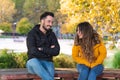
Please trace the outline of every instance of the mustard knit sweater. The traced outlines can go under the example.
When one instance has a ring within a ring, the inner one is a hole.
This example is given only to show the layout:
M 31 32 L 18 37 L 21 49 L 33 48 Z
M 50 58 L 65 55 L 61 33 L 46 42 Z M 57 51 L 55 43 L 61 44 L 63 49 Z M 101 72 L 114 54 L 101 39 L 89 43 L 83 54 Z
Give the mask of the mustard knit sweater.
M 72 49 L 72 56 L 74 61 L 79 64 L 83 64 L 91 68 L 92 68 L 99 64 L 102 64 L 105 58 L 107 53 L 105 45 L 102 43 L 95 45 L 93 49 L 94 49 L 94 54 L 96 58 L 96 59 L 93 63 L 89 63 L 87 60 L 87 59 L 84 58 L 83 55 L 82 51 L 80 46 L 76 46 L 74 45 Z

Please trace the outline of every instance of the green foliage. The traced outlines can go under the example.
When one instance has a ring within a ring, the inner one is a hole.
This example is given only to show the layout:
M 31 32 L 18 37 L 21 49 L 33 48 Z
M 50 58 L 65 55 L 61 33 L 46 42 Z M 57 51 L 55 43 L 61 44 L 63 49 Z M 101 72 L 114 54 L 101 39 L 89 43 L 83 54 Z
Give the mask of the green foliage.
M 17 10 L 15 14 L 14 15 L 14 22 L 18 21 L 22 18 L 20 17 L 23 17 L 23 7 L 25 0 L 12 0 L 15 4 L 15 9 Z
M 120 69 L 120 51 L 117 51 L 119 52 L 115 53 L 112 64 L 113 64 L 113 68 L 115 68 Z
M 26 53 L 22 53 L 18 54 L 15 54 L 15 58 L 17 65 L 18 68 L 25 68 L 27 66 L 25 66 L 28 58 Z
M 25 53 L 17 53 L 11 52 L 6 49 L 2 50 L 0 52 L 0 68 L 23 68 L 27 67 L 25 66 L 28 59 L 27 54 Z M 76 64 L 72 59 L 72 57 L 64 54 L 60 54 L 59 56 L 54 57 L 53 61 L 54 59 L 54 64 L 56 68 L 75 68 Z
M 23 11 L 24 11 L 23 15 L 29 18 L 30 21 L 34 23 L 34 24 L 39 23 L 39 18 L 41 14 L 41 13 L 45 11 L 47 7 L 45 3 L 46 3 L 46 0 L 30 0 L 32 1 L 28 0 L 25 0 L 25 2 L 23 6 Z
M 60 54 L 59 56 L 55 57 L 54 58 L 54 63 L 55 67 L 62 68 L 75 68 L 75 63 L 72 59 L 72 57 L 64 54 Z
M 16 53 L 10 52 L 6 49 L 2 50 L 0 52 L 0 68 L 25 68 L 25 64 L 26 64 L 28 57 L 27 59 L 27 54 L 25 53 Z
M 26 18 L 22 18 L 18 23 L 16 29 L 17 32 L 21 34 L 25 34 L 25 35 L 30 31 L 33 26 L 33 24 L 29 22 L 30 21 Z
M 14 59 L 14 58 L 13 54 L 15 53 L 13 53 L 9 54 L 7 49 L 3 50 L 0 52 L 0 68 L 16 68 L 17 63 L 16 62 Z
M 60 4 L 59 1 L 61 0 L 46 0 L 46 4 L 49 11 L 55 12 L 60 8 Z
M 20 10 L 23 6 L 25 0 L 12 0 L 15 4 L 15 8 L 19 9 Z
M 5 32 L 12 32 L 12 27 L 11 29 L 12 24 L 11 23 L 3 22 L 4 23 L 0 23 L 0 29 L 4 31 Z
M 42 13 L 46 11 L 51 11 L 55 13 L 56 11 L 57 13 L 57 9 L 60 7 L 59 0 L 25 0 L 23 7 L 23 12 L 24 10 L 23 15 L 27 17 L 28 17 L 30 21 L 34 23 L 34 24 L 39 23 L 39 18 Z
M 113 57 L 107 57 L 104 61 L 103 65 L 104 65 L 105 68 L 113 68 L 113 64 L 112 63 Z

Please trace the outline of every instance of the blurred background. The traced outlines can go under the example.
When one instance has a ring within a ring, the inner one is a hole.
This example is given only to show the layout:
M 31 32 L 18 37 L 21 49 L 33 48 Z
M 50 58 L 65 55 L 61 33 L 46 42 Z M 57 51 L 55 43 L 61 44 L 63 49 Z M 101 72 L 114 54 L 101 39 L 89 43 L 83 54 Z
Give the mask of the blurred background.
M 69 65 L 73 64 L 73 67 L 75 67 L 74 63 L 71 58 L 71 54 L 74 37 L 75 35 L 76 25 L 81 22 L 86 21 L 90 22 L 93 26 L 96 31 L 100 34 L 103 39 L 105 46 L 106 44 L 107 52 L 107 57 L 104 63 L 107 68 L 120 68 L 120 62 L 117 62 L 120 58 L 118 55 L 120 56 L 120 50 L 119 52 L 120 46 L 120 0 L 0 0 L 0 67 L 1 65 L 6 67 L 7 63 L 7 58 L 9 62 L 9 60 L 7 56 L 6 59 L 4 55 L 10 55 L 9 53 L 13 54 L 16 55 L 23 55 L 18 61 L 20 60 L 24 63 L 18 62 L 16 63 L 22 65 L 22 67 L 26 67 L 24 65 L 26 61 L 27 59 L 26 55 L 27 51 L 26 44 L 26 36 L 29 31 L 35 26 L 33 25 L 39 24 L 39 18 L 42 13 L 46 11 L 50 11 L 54 13 L 55 15 L 55 20 L 54 24 L 52 28 L 56 35 L 60 44 L 61 49 L 60 52 L 61 53 L 60 57 L 64 55 L 69 57 L 68 61 L 72 63 L 64 67 L 71 67 Z M 58 57 L 57 56 L 55 63 L 57 67 L 63 67 L 59 61 Z M 63 65 L 67 63 L 68 62 L 64 63 L 67 58 L 65 56 L 65 61 L 62 57 L 60 61 L 63 60 Z M 16 62 L 16 57 L 15 55 L 13 59 L 13 55 L 11 55 L 13 60 L 15 60 Z M 12 63 L 8 65 L 13 65 Z M 112 62 L 114 64 L 109 64 Z M 114 56 L 117 55 L 117 58 Z M 11 66 L 7 67 L 10 68 L 10 67 Z M 1 60 L 4 59 L 6 60 Z

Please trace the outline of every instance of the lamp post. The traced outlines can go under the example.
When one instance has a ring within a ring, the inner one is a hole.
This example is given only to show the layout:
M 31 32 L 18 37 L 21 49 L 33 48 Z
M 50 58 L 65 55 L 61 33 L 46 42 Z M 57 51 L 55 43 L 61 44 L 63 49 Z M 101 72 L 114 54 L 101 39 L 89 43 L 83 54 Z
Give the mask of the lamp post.
M 16 28 L 16 22 L 14 22 L 12 26 L 12 32 L 13 38 L 15 38 L 15 34 Z

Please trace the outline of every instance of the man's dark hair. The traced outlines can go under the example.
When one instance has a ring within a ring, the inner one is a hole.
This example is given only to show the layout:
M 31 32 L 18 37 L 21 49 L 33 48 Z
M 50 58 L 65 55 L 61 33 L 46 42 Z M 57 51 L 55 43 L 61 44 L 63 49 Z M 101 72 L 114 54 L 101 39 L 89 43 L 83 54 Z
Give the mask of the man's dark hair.
M 54 13 L 50 12 L 45 12 L 40 16 L 40 20 L 41 20 L 47 17 L 48 15 L 54 17 Z

